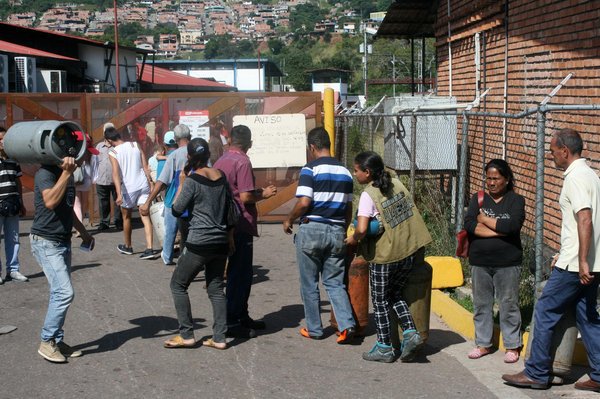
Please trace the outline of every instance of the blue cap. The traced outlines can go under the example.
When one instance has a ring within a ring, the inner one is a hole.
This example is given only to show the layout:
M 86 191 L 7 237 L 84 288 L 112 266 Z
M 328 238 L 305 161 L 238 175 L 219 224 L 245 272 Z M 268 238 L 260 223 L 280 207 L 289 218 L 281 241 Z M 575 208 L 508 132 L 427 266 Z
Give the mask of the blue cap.
M 173 131 L 167 131 L 164 136 L 163 140 L 164 144 L 168 146 L 172 146 L 176 145 L 175 134 Z

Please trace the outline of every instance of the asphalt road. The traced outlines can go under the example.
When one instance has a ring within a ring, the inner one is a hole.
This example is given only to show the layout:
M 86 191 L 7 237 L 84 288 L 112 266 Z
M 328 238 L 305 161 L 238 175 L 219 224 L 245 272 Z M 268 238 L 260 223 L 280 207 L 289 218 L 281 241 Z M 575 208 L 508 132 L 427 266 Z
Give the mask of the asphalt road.
M 76 294 L 66 320 L 64 341 L 84 351 L 84 357 L 72 359 L 66 364 L 51 364 L 37 354 L 40 330 L 46 310 L 48 297 L 47 280 L 31 255 L 28 236 L 31 220 L 21 223 L 21 271 L 30 277 L 29 283 L 8 282 L 0 287 L 0 326 L 9 324 L 19 327 L 16 331 L 0 336 L 0 398 L 331 398 L 509 398 L 598 397 L 594 394 L 579 393 L 569 385 L 546 391 L 520 390 L 503 385 L 499 377 L 502 373 L 519 371 L 523 364 L 505 365 L 500 353 L 474 361 L 465 357 L 473 344 L 450 330 L 434 315 L 431 319 L 430 340 L 415 363 L 384 364 L 362 361 L 361 352 L 369 350 L 375 339 L 374 328 L 368 328 L 366 337 L 349 346 L 337 346 L 333 329 L 327 328 L 328 339 L 314 342 L 301 337 L 297 332 L 303 324 L 303 310 L 300 299 L 294 249 L 291 237 L 283 234 L 280 225 L 260 225 L 261 237 L 255 240 L 254 283 L 250 304 L 252 318 L 264 318 L 269 328 L 254 339 L 233 341 L 226 352 L 204 347 L 188 349 L 164 349 L 161 342 L 178 331 L 169 285 L 173 268 L 164 266 L 160 260 L 142 260 L 137 257 L 143 249 L 143 231 L 139 227 L 133 231 L 135 256 L 120 255 L 115 248 L 122 239 L 122 232 L 112 231 L 96 234 L 96 249 L 89 254 L 78 250 L 80 239 L 74 239 L 72 278 Z M 197 340 L 211 334 L 212 315 L 202 276 L 190 288 Z M 323 290 L 323 322 L 329 324 L 329 305 Z M 576 370 L 575 380 L 582 375 L 583 370 Z

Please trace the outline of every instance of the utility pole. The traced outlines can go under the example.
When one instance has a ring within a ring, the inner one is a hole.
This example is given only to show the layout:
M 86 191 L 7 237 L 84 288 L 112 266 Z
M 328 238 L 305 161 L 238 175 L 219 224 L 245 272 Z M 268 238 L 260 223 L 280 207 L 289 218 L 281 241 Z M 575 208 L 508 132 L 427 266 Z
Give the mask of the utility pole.
M 364 85 L 364 92 L 365 100 L 367 99 L 368 83 L 367 85 L 368 73 L 368 45 L 367 40 L 366 21 L 363 21 L 363 33 L 364 39 L 363 37 L 364 43 L 363 47 L 364 55 L 364 67 L 363 71 Z
M 120 70 L 119 59 L 118 24 L 117 0 L 114 0 L 113 4 L 114 8 L 114 24 L 115 46 L 116 68 L 116 77 L 115 92 L 118 94 L 120 91 Z
M 395 54 L 392 54 L 392 61 L 391 61 L 393 68 L 392 72 L 393 88 L 393 97 L 397 96 L 396 95 L 395 84 L 396 75 L 395 70 L 395 62 L 396 62 L 395 58 Z

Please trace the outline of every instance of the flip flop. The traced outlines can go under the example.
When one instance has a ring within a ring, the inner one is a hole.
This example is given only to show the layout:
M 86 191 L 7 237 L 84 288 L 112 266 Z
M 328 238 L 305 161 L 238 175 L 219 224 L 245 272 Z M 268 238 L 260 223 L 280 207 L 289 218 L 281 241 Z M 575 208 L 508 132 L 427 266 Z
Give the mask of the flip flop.
M 491 353 L 491 351 L 489 348 L 479 347 L 475 347 L 470 353 L 469 351 L 468 358 L 471 359 L 478 359 Z
M 205 346 L 220 350 L 224 350 L 228 348 L 228 347 L 227 343 L 223 342 L 215 342 L 212 338 L 208 338 L 202 342 L 202 345 Z
M 184 342 L 185 340 L 179 335 L 178 335 L 169 339 L 164 342 L 164 347 L 167 348 L 192 348 L 196 346 L 196 342 L 194 340 L 194 343 L 190 344 Z

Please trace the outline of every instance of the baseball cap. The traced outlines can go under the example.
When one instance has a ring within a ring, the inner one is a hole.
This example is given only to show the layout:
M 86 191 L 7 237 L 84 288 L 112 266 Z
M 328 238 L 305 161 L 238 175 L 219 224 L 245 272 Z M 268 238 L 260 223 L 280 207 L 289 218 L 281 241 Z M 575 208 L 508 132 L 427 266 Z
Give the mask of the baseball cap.
M 84 141 L 85 139 L 86 144 L 86 148 L 88 152 L 94 155 L 99 155 L 99 151 L 94 147 L 91 139 L 89 135 L 80 131 L 74 131 L 75 136 L 77 141 Z
M 168 146 L 172 146 L 176 145 L 175 134 L 173 131 L 167 131 L 164 136 L 163 140 L 164 144 Z

